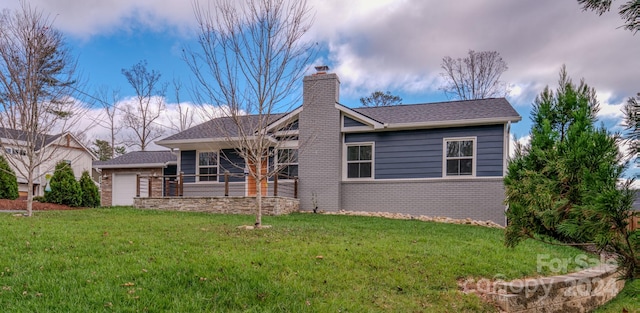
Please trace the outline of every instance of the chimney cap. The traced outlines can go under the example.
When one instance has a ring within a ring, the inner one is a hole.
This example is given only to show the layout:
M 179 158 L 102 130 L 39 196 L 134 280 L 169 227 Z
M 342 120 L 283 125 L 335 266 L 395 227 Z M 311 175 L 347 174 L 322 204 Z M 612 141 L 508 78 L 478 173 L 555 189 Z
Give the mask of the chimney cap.
M 317 74 L 321 74 L 325 73 L 329 70 L 329 66 L 325 65 L 321 65 L 319 66 L 315 66 L 315 68 L 317 72 Z

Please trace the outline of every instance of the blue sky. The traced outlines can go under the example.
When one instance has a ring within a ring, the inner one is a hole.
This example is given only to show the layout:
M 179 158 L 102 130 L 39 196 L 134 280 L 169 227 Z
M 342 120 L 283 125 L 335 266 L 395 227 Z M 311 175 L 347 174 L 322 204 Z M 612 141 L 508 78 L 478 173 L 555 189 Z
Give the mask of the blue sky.
M 555 89 L 560 65 L 566 64 L 569 74 L 576 82 L 583 78 L 596 89 L 602 106 L 601 120 L 612 129 L 620 120 L 620 106 L 628 97 L 640 92 L 640 36 L 619 28 L 622 22 L 614 11 L 598 16 L 592 12 L 582 12 L 576 1 L 538 0 L 484 0 L 462 1 L 418 0 L 308 0 L 315 14 L 313 26 L 306 38 L 318 42 L 321 50 L 314 65 L 327 64 L 341 79 L 341 102 L 348 106 L 359 106 L 358 99 L 376 90 L 389 91 L 402 97 L 405 103 L 421 103 L 447 100 L 441 90 L 440 65 L 443 56 L 464 57 L 469 49 L 498 51 L 510 67 L 502 78 L 513 90 L 507 98 L 523 117 L 523 121 L 513 126 L 513 134 L 525 141 L 530 126 L 529 115 L 533 99 L 547 84 Z M 181 58 L 182 47 L 195 44 L 194 22 L 191 2 L 183 0 L 107 0 L 101 1 L 31 0 L 32 4 L 56 19 L 54 25 L 64 33 L 71 48 L 78 57 L 78 68 L 87 84 L 88 92 L 100 86 L 119 89 L 122 97 L 134 95 L 120 71 L 146 59 L 150 69 L 158 70 L 167 83 L 176 77 L 188 85 L 191 74 Z M 106 132 L 94 127 L 87 135 L 89 140 L 104 137 Z M 18 8 L 19 0 L 0 0 L 3 8 Z M 190 100 L 187 90 L 180 96 L 185 102 Z M 168 103 L 175 102 L 173 94 L 168 92 Z

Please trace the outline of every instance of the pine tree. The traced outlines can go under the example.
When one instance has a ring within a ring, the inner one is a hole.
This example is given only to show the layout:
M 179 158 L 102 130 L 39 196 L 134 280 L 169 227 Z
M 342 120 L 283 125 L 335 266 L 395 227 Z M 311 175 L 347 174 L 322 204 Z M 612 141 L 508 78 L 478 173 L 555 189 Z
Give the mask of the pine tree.
M 19 196 L 17 179 L 15 174 L 4 157 L 0 154 L 0 199 L 9 199 L 13 200 L 18 198 Z
M 628 185 L 616 186 L 625 168 L 618 146 L 620 137 L 610 134 L 603 126 L 595 127 L 598 105 L 594 90 L 583 81 L 577 86 L 570 80 L 563 66 L 560 73 L 559 87 L 555 93 L 547 87 L 535 100 L 532 115 L 531 144 L 511 160 L 505 181 L 508 209 L 508 225 L 505 232 L 505 241 L 508 246 L 514 246 L 526 238 L 531 238 L 575 244 L 593 243 L 600 249 L 615 253 L 619 256 L 619 263 L 625 271 L 626 277 L 638 277 L 639 262 L 638 257 L 638 234 L 627 231 L 633 195 Z
M 66 205 L 74 207 L 82 206 L 82 191 L 79 183 L 76 179 L 70 165 L 63 161 L 61 161 L 56 166 L 53 176 L 50 181 L 50 186 L 51 190 L 44 195 L 47 202 Z
M 100 196 L 98 188 L 91 178 L 88 171 L 84 171 L 81 177 L 79 182 L 82 192 L 82 202 L 81 206 L 86 207 L 96 207 L 100 206 Z

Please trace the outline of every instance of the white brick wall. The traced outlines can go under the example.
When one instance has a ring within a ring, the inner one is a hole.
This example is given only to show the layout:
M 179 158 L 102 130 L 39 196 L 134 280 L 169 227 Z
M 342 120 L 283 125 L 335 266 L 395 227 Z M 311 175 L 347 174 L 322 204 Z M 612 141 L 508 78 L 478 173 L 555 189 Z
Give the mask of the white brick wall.
M 319 210 L 336 211 L 340 209 L 341 154 L 341 142 L 340 111 L 334 107 L 339 97 L 339 81 L 336 73 L 311 75 L 304 78 L 304 108 L 299 118 L 300 132 L 299 171 L 300 182 L 299 189 L 300 206 L 304 210 L 314 210 L 314 194 Z

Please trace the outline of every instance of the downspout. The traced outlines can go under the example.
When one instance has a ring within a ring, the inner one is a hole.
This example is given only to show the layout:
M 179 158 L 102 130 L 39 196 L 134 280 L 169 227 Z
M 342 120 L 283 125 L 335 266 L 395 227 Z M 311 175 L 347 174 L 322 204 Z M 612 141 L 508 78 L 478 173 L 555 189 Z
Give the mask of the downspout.
M 506 178 L 507 173 L 508 161 L 510 150 L 510 142 L 511 134 L 510 136 L 511 121 L 508 121 L 506 125 L 505 124 L 506 129 L 505 134 L 506 139 L 505 142 L 505 148 L 506 146 L 505 152 L 503 170 L 503 180 L 505 176 Z M 506 203 L 504 211 L 505 215 L 504 219 L 504 223 L 505 227 L 506 227 L 508 223 L 507 214 L 506 214 L 509 209 L 509 205 L 510 204 Z

